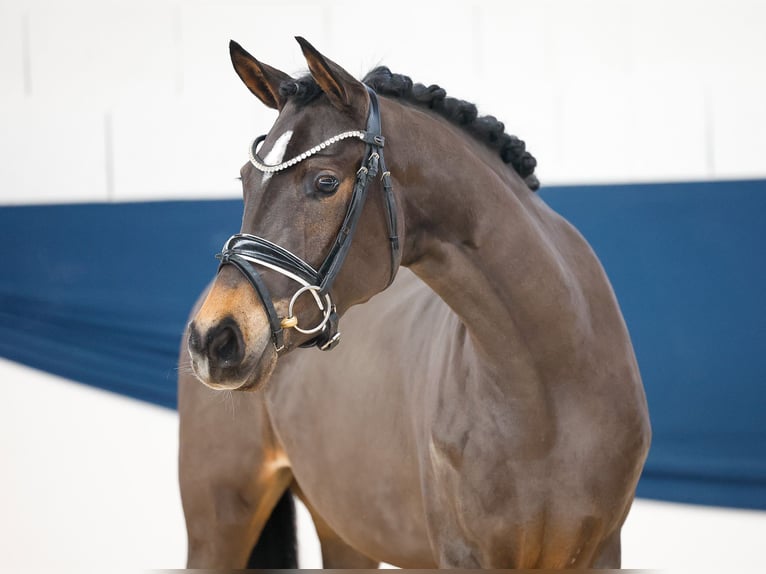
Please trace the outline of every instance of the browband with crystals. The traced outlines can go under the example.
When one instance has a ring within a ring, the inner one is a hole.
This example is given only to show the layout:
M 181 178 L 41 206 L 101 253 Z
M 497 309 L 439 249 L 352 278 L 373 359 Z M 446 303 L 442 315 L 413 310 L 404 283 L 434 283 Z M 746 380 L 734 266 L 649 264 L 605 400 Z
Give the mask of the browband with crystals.
M 362 131 L 357 130 L 353 131 L 348 131 L 332 137 L 301 154 L 291 159 L 276 165 L 271 165 L 264 163 L 263 159 L 257 155 L 257 147 L 266 139 L 266 135 L 259 136 L 250 147 L 249 152 L 249 158 L 254 167 L 264 173 L 274 173 L 290 167 L 312 156 L 328 146 L 342 140 L 350 138 L 358 138 L 364 141 L 366 140 L 366 133 Z

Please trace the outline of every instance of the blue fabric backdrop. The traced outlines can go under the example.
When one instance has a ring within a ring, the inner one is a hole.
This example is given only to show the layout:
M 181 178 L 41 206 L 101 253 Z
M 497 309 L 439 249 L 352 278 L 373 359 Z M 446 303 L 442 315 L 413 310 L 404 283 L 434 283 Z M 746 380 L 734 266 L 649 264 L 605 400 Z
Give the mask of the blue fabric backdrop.
M 612 280 L 632 335 L 646 387 L 654 430 L 652 449 L 638 491 L 641 497 L 766 509 L 766 343 L 766 235 L 763 220 L 766 209 L 766 180 L 752 181 L 545 188 L 540 195 L 579 228 L 595 248 Z M 65 377 L 172 408 L 176 407 L 176 360 L 181 333 L 192 303 L 217 269 L 213 257 L 228 236 L 239 229 L 241 207 L 239 200 L 147 203 L 0 207 L 0 355 Z

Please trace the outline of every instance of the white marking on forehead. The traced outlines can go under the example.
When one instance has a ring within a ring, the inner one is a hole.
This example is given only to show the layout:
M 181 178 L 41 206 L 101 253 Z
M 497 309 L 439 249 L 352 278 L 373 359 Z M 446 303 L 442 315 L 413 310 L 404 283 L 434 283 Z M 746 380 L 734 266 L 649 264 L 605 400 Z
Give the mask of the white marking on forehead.
M 293 130 L 288 130 L 279 137 L 272 148 L 268 153 L 264 159 L 265 162 L 269 164 L 278 164 L 282 162 L 288 145 L 293 134 Z M 262 184 L 264 187 L 271 177 L 273 173 L 263 173 Z

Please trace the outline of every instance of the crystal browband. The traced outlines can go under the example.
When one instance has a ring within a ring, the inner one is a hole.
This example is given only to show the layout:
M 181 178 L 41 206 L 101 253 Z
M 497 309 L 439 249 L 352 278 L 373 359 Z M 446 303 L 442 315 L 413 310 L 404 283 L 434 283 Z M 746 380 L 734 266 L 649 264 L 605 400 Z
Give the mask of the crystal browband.
M 257 147 L 265 140 L 266 135 L 261 136 L 256 139 L 250 147 L 249 152 L 249 158 L 254 167 L 264 173 L 274 173 L 288 168 L 310 157 L 329 146 L 339 141 L 350 138 L 356 138 L 366 141 L 366 133 L 362 131 L 356 130 L 354 131 L 348 131 L 332 137 L 291 159 L 281 163 L 274 165 L 265 164 L 262 159 L 257 154 Z

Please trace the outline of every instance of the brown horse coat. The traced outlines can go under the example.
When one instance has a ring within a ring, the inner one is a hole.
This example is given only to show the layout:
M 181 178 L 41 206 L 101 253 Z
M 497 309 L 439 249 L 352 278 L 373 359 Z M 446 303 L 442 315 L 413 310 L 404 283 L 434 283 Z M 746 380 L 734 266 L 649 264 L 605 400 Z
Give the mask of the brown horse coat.
M 405 567 L 619 567 L 619 531 L 628 513 L 649 445 L 650 433 L 644 393 L 629 336 L 612 290 L 597 257 L 576 230 L 548 207 L 495 153 L 453 124 L 421 108 L 383 97 L 381 102 L 387 161 L 394 179 L 403 238 L 402 268 L 394 285 L 384 291 L 389 271 L 382 206 L 374 193 L 368 200 L 349 256 L 333 291 L 342 319 L 343 343 L 331 353 L 302 350 L 276 355 L 263 307 L 244 277 L 230 266 L 223 269 L 194 313 L 191 328 L 199 339 L 182 359 L 206 385 L 219 389 L 258 389 L 257 393 L 217 395 L 183 372 L 178 386 L 181 421 L 181 486 L 189 533 L 189 567 L 242 567 L 276 501 L 290 484 L 306 502 L 317 520 L 326 566 L 365 566 L 381 560 Z M 344 142 L 332 151 L 266 179 L 248 163 L 242 171 L 246 196 L 242 231 L 270 238 L 317 266 L 337 232 L 361 153 L 359 143 Z M 233 48 L 234 67 L 253 93 L 281 113 L 263 147 L 273 150 L 280 136 L 292 131 L 287 156 L 343 131 L 365 125 L 367 95 L 361 84 L 302 40 L 310 71 L 323 94 L 302 107 L 279 93 L 286 76 Z M 317 199 L 303 190 L 321 173 L 338 174 L 341 184 L 336 195 Z M 294 287 L 281 277 L 265 272 L 277 308 L 282 314 Z M 306 304 L 297 311 L 310 324 L 319 315 Z M 288 332 L 288 351 L 307 338 Z

